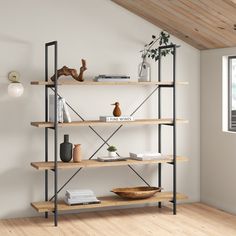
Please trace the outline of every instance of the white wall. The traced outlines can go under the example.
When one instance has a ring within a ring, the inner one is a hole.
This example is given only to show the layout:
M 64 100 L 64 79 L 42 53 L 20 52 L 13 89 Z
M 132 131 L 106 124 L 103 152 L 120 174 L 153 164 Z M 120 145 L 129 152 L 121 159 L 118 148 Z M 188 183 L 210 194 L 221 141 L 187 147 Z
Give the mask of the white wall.
M 1 2 L 0 15 L 0 46 L 1 50 L 0 75 L 0 102 L 1 106 L 0 127 L 1 162 L 0 169 L 0 210 L 0 218 L 37 215 L 30 206 L 30 202 L 43 200 L 44 173 L 30 167 L 30 162 L 44 160 L 44 130 L 31 127 L 30 122 L 44 119 L 44 87 L 30 86 L 30 81 L 44 79 L 44 43 L 48 41 L 59 40 L 59 67 L 67 65 L 73 68 L 79 68 L 81 58 L 86 58 L 89 70 L 85 73 L 85 79 L 91 79 L 96 75 L 104 73 L 121 73 L 131 75 L 132 80 L 137 80 L 137 68 L 140 61 L 140 51 L 145 43 L 149 41 L 152 34 L 160 33 L 160 29 L 107 0 L 50 0 L 25 0 L 19 1 L 9 0 Z M 180 163 L 178 169 L 178 191 L 187 194 L 190 201 L 199 201 L 199 164 L 199 86 L 200 54 L 198 50 L 173 37 L 173 41 L 181 45 L 177 57 L 177 80 L 189 81 L 189 86 L 178 87 L 177 102 L 177 116 L 190 120 L 188 125 L 179 125 L 178 130 L 177 150 L 179 155 L 185 155 L 191 160 L 187 163 Z M 116 101 L 120 101 L 124 115 L 131 113 L 148 94 L 152 88 L 140 87 L 68 87 L 60 88 L 60 92 L 75 108 L 85 119 L 95 119 L 102 114 L 110 114 L 112 108 L 109 103 Z M 68 186 L 68 188 L 91 188 L 99 195 L 108 194 L 113 187 L 144 184 L 126 167 L 83 170 Z M 113 138 L 110 143 L 116 145 L 122 155 L 127 155 L 130 150 L 156 150 L 156 127 L 151 126 L 133 127 L 122 128 L 118 135 Z M 64 133 L 69 133 L 72 143 L 82 143 L 84 158 L 88 158 L 102 142 L 87 128 L 60 129 L 59 139 L 61 143 Z M 6 78 L 7 73 L 12 70 L 20 71 L 25 89 L 23 97 L 16 99 L 9 98 L 6 93 L 8 82 Z M 155 96 L 137 113 L 136 117 L 155 117 L 157 96 Z M 136 169 L 153 185 L 157 183 L 156 166 L 143 166 Z M 165 128 L 163 151 L 167 153 L 171 153 L 171 128 Z M 164 166 L 163 182 L 166 190 L 171 189 L 171 166 Z M 170 116 L 171 100 L 167 89 L 163 105 L 166 110 L 163 114 Z M 59 171 L 60 185 L 75 172 L 71 171 Z M 101 128 L 95 128 L 106 138 L 115 128 Z M 169 75 L 170 70 L 166 65 L 163 75 Z M 107 154 L 104 147 L 97 155 Z M 151 68 L 156 75 L 156 64 Z M 54 185 L 51 177 L 50 188 Z
M 236 174 L 235 168 L 236 164 L 236 151 L 235 147 L 236 141 L 236 133 L 222 132 L 222 111 L 227 104 L 227 103 L 222 104 L 222 60 L 223 56 L 234 55 L 236 54 L 236 48 L 229 48 L 225 49 L 219 49 L 202 51 L 201 56 L 201 132 L 201 201 L 227 211 L 230 212 L 236 213 L 236 208 L 235 204 L 236 194 L 235 184 Z

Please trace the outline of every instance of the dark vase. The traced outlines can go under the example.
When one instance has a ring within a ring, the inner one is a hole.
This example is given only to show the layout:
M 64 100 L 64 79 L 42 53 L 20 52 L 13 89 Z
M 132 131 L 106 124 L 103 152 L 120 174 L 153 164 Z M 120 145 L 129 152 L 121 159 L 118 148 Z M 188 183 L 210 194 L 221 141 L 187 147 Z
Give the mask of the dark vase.
M 69 162 L 72 158 L 72 143 L 69 142 L 69 135 L 64 135 L 64 142 L 60 144 L 60 157 L 63 162 Z

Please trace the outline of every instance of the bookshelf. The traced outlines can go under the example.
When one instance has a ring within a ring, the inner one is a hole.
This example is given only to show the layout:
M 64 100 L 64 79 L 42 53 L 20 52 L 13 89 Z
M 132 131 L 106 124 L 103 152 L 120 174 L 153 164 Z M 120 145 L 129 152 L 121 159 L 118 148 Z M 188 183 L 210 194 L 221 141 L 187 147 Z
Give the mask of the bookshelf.
M 159 47 L 159 56 L 162 49 L 169 48 L 173 50 L 173 81 L 165 81 L 161 80 L 161 58 L 159 59 L 158 68 L 158 80 L 154 82 L 99 82 L 89 81 L 81 82 L 69 80 L 56 80 L 53 82 L 49 81 L 48 70 L 48 47 L 54 47 L 54 68 L 55 78 L 57 78 L 57 41 L 53 41 L 45 44 L 45 80 L 32 81 L 30 85 L 39 85 L 45 87 L 45 121 L 35 121 L 31 122 L 32 127 L 43 128 L 45 132 L 45 156 L 44 161 L 38 162 L 32 162 L 31 166 L 36 170 L 44 172 L 44 180 L 45 194 L 44 201 L 31 203 L 31 205 L 38 213 L 45 213 L 45 217 L 48 218 L 48 213 L 52 211 L 54 218 L 54 225 L 58 226 L 58 212 L 63 211 L 122 206 L 144 204 L 157 204 L 161 207 L 162 202 L 170 202 L 173 206 L 173 214 L 177 214 L 177 200 L 183 200 L 188 198 L 185 194 L 177 193 L 176 178 L 176 168 L 177 162 L 183 162 L 188 161 L 188 158 L 183 156 L 177 156 L 176 145 L 176 128 L 177 124 L 185 124 L 189 122 L 184 119 L 177 119 L 176 114 L 176 85 L 187 85 L 189 82 L 180 81 L 176 81 L 176 45 L 171 45 Z M 157 160 L 143 161 L 131 160 L 112 162 L 99 162 L 93 159 L 93 155 L 87 159 L 79 163 L 70 162 L 66 163 L 58 161 L 58 129 L 70 127 L 89 127 L 103 142 L 102 148 L 105 145 L 109 146 L 109 139 L 115 135 L 122 126 L 131 126 L 134 125 L 154 125 L 158 126 L 158 152 L 161 153 L 162 139 L 162 126 L 167 125 L 172 127 L 172 133 L 173 153 L 162 159 Z M 58 87 L 63 85 L 94 86 L 152 86 L 154 89 L 132 114 L 132 115 L 156 92 L 158 92 L 158 111 L 157 118 L 153 119 L 138 119 L 133 121 L 111 122 L 104 122 L 97 120 L 85 120 L 77 113 L 82 121 L 76 121 L 69 123 L 59 123 L 57 119 L 57 102 L 59 94 Z M 106 167 L 125 166 L 129 168 L 147 185 L 149 185 L 145 179 L 133 168 L 133 166 L 148 165 L 157 165 L 158 169 L 158 187 L 162 186 L 162 164 L 171 164 L 173 172 L 173 191 L 156 193 L 155 196 L 146 199 L 132 200 L 123 199 L 116 196 L 104 196 L 97 198 L 101 200 L 101 204 L 81 205 L 76 205 L 70 206 L 59 200 L 58 195 L 63 188 L 84 168 L 97 168 Z M 161 117 L 161 93 L 163 88 L 171 88 L 173 92 L 173 117 L 169 118 L 165 118 Z M 52 89 L 54 93 L 54 105 L 55 111 L 54 122 L 49 122 L 48 117 L 48 89 Z M 59 190 L 58 183 L 58 170 L 62 171 L 75 169 L 77 170 L 66 182 Z M 97 126 L 118 126 L 108 139 L 104 139 L 93 127 Z M 50 129 L 53 133 L 54 160 L 49 162 L 49 133 Z M 54 189 L 54 195 L 49 199 L 49 171 L 52 171 L 54 179 L 53 183 Z

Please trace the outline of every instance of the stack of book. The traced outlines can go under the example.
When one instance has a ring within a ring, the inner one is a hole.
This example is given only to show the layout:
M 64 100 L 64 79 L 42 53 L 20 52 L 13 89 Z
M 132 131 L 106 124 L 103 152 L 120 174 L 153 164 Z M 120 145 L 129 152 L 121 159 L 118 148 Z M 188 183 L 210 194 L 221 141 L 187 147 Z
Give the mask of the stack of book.
M 129 155 L 130 153 L 130 158 L 136 160 L 141 160 L 139 161 L 148 160 L 154 160 L 163 159 L 166 157 L 160 153 L 156 152 L 150 152 L 138 153 L 134 153 L 130 152 Z
M 95 80 L 95 81 L 100 82 L 129 82 L 130 78 L 130 76 L 122 75 L 100 75 L 96 77 Z
M 62 123 L 64 122 L 69 123 L 71 122 L 71 118 L 69 112 L 68 107 L 64 98 L 60 97 L 58 97 L 57 102 L 57 118 L 58 122 Z M 51 94 L 50 96 L 49 94 L 49 122 L 54 122 L 55 102 L 54 103 L 55 96 Z
M 100 203 L 100 200 L 97 199 L 93 191 L 88 189 L 83 189 L 79 190 L 78 189 L 74 190 L 67 190 L 65 195 L 65 199 L 64 199 L 66 204 L 71 205 L 76 205 L 91 204 Z
M 112 116 L 100 116 L 99 119 L 100 121 L 107 122 L 122 121 L 120 122 L 125 121 L 134 121 L 134 117 L 130 116 L 122 116 L 118 117 Z

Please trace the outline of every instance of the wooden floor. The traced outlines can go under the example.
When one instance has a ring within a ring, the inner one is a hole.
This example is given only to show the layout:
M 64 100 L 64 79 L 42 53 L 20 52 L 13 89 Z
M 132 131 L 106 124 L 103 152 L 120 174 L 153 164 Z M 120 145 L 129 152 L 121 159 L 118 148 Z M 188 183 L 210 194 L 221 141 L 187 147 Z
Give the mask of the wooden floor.
M 87 213 L 64 215 L 59 217 L 59 225 L 57 228 L 53 226 L 52 218 L 48 219 L 41 218 L 43 217 L 0 220 L 0 236 L 15 235 L 20 236 L 24 235 L 33 236 L 49 236 L 54 235 L 59 236 L 63 235 L 70 236 L 74 235 L 79 236 L 95 235 L 116 236 L 122 235 L 129 236 L 138 236 L 153 235 L 168 236 L 172 235 L 177 236 L 236 236 L 236 216 L 223 212 L 199 203 L 194 204 L 178 205 L 178 215 L 172 215 L 170 209 L 166 207 L 159 209 L 157 207 L 153 207 L 119 210 L 114 210 L 92 213 Z

